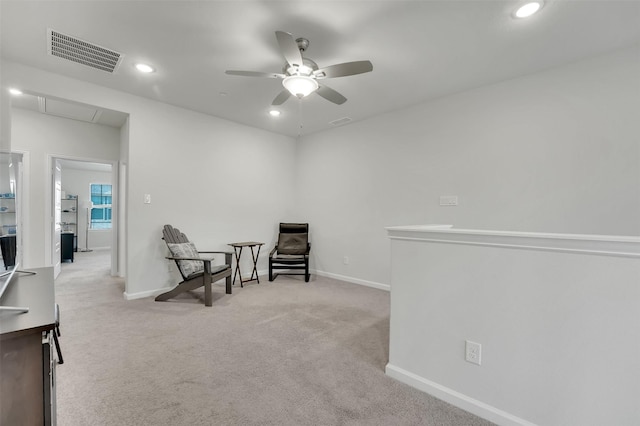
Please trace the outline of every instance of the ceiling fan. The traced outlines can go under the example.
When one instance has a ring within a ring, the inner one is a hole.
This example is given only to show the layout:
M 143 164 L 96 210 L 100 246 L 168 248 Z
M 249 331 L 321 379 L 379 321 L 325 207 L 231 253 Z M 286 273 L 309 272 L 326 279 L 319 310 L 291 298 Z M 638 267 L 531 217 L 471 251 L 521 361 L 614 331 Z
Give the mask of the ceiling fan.
M 284 90 L 279 93 L 273 101 L 271 105 L 281 105 L 292 95 L 301 99 L 315 92 L 322 97 L 338 105 L 345 103 L 347 98 L 338 92 L 319 82 L 321 79 L 349 76 L 369 72 L 374 68 L 369 60 L 341 63 L 321 68 L 312 60 L 301 55 L 309 47 L 309 41 L 304 38 L 294 39 L 290 32 L 276 31 L 276 38 L 282 54 L 286 61 L 283 67 L 282 73 L 273 73 L 250 71 L 227 70 L 225 74 L 241 76 L 283 79 Z

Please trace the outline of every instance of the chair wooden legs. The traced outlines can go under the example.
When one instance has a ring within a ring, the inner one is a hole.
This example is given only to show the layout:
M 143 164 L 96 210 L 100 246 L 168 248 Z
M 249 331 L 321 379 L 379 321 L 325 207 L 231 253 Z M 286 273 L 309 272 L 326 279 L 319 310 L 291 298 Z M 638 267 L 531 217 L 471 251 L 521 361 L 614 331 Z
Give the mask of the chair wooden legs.
M 211 307 L 213 300 L 212 283 L 216 282 L 226 277 L 226 294 L 232 294 L 231 268 L 211 276 L 209 268 L 202 276 L 182 282 L 172 289 L 159 295 L 154 299 L 157 301 L 167 301 L 177 296 L 182 293 L 193 290 L 204 286 L 205 294 L 205 306 Z
M 269 280 L 271 283 L 274 279 L 274 276 L 272 268 L 273 268 L 272 260 L 270 257 L 269 262 Z
M 281 262 L 277 260 L 270 258 L 269 261 L 269 281 L 273 281 L 279 274 L 286 275 L 304 275 L 305 279 L 305 282 L 309 282 L 310 278 L 309 265 L 309 260 L 307 259 L 303 262 L 297 262 L 285 261 Z M 274 270 L 289 270 L 286 272 L 274 273 Z M 290 272 L 294 270 L 304 270 L 304 272 Z M 304 266 L 301 265 L 304 263 Z
M 205 306 L 210 307 L 212 306 L 212 291 L 211 268 L 211 262 L 204 262 L 203 284 L 205 292 Z
M 210 307 L 212 306 L 213 299 L 212 298 L 212 287 L 211 282 L 209 282 L 204 284 L 205 294 L 205 306 Z

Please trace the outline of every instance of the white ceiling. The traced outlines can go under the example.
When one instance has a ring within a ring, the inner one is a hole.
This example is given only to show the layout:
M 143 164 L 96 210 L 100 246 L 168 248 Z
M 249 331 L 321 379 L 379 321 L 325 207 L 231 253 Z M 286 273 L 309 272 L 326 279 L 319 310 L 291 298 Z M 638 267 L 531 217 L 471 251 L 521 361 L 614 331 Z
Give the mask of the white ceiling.
M 548 0 L 541 12 L 526 20 L 515 20 L 510 16 L 520 0 L 468 0 L 272 1 L 200 1 L 0 0 L 0 38 L 2 59 L 12 61 L 290 136 L 324 130 L 332 127 L 328 122 L 345 117 L 360 120 L 450 94 L 544 70 L 640 43 L 640 0 Z M 300 101 L 291 97 L 281 108 L 283 115 L 275 119 L 266 114 L 272 101 L 282 88 L 280 80 L 226 76 L 225 69 L 280 72 L 284 61 L 279 52 L 274 33 L 277 29 L 310 39 L 310 46 L 305 54 L 321 67 L 343 62 L 368 59 L 373 63 L 373 72 L 323 81 L 349 99 L 339 107 L 314 94 Z M 113 74 L 47 55 L 47 29 L 52 29 L 125 54 L 123 62 Z M 141 75 L 132 66 L 139 61 L 147 62 L 158 70 L 153 74 Z
M 60 159 L 60 164 L 63 169 L 70 169 L 86 171 L 99 172 L 111 172 L 112 168 L 111 164 L 101 163 L 97 163 L 82 161 L 74 160 Z
M 98 124 L 119 128 L 126 122 L 128 115 L 124 113 L 94 106 L 73 102 L 68 100 L 51 97 L 40 96 L 28 93 L 23 93 L 23 95 L 13 97 L 11 106 L 69 119 Z

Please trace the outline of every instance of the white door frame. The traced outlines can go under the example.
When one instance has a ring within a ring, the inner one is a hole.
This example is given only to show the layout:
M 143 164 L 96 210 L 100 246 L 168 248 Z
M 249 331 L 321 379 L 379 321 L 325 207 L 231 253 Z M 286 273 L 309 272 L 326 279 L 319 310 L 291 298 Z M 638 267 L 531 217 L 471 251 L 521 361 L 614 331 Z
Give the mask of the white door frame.
M 61 195 L 62 191 L 61 187 L 62 173 L 62 167 L 58 158 L 53 158 L 52 171 L 52 212 L 51 217 L 52 251 L 51 262 L 54 268 L 54 280 L 58 276 L 61 270 L 61 251 L 62 253 L 61 236 L 62 229 L 61 226 Z
M 46 188 L 45 201 L 45 229 L 49 231 L 45 233 L 45 259 L 48 266 L 53 266 L 54 262 L 53 257 L 54 232 L 53 221 L 54 216 L 53 205 L 53 173 L 56 159 L 95 163 L 109 164 L 113 167 L 111 171 L 112 177 L 112 233 L 111 256 L 111 276 L 118 276 L 120 272 L 118 259 L 119 247 L 121 243 L 118 232 L 119 226 L 119 203 L 118 199 L 120 186 L 124 182 L 120 182 L 119 162 L 93 158 L 76 157 L 72 156 L 57 154 L 47 154 L 47 168 L 45 188 Z

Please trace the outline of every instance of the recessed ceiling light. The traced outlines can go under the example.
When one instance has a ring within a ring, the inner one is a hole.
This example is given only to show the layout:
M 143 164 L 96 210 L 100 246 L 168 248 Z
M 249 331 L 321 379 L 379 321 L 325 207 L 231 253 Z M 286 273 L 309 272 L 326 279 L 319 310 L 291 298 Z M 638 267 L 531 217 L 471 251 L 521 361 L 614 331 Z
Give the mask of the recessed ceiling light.
M 273 109 L 269 111 L 269 114 L 274 117 L 277 117 L 281 115 L 281 112 L 279 110 L 275 110 Z
M 534 14 L 540 10 L 542 6 L 542 2 L 538 1 L 533 1 L 535 2 L 530 2 L 523 5 L 516 10 L 514 14 L 515 18 L 525 18 L 530 16 Z
M 20 90 L 15 88 L 10 88 L 9 91 L 12 95 L 21 95 L 24 93 Z
M 152 67 L 146 64 L 140 63 L 139 63 L 135 65 L 135 66 L 137 70 L 143 73 L 151 73 L 155 71 Z

